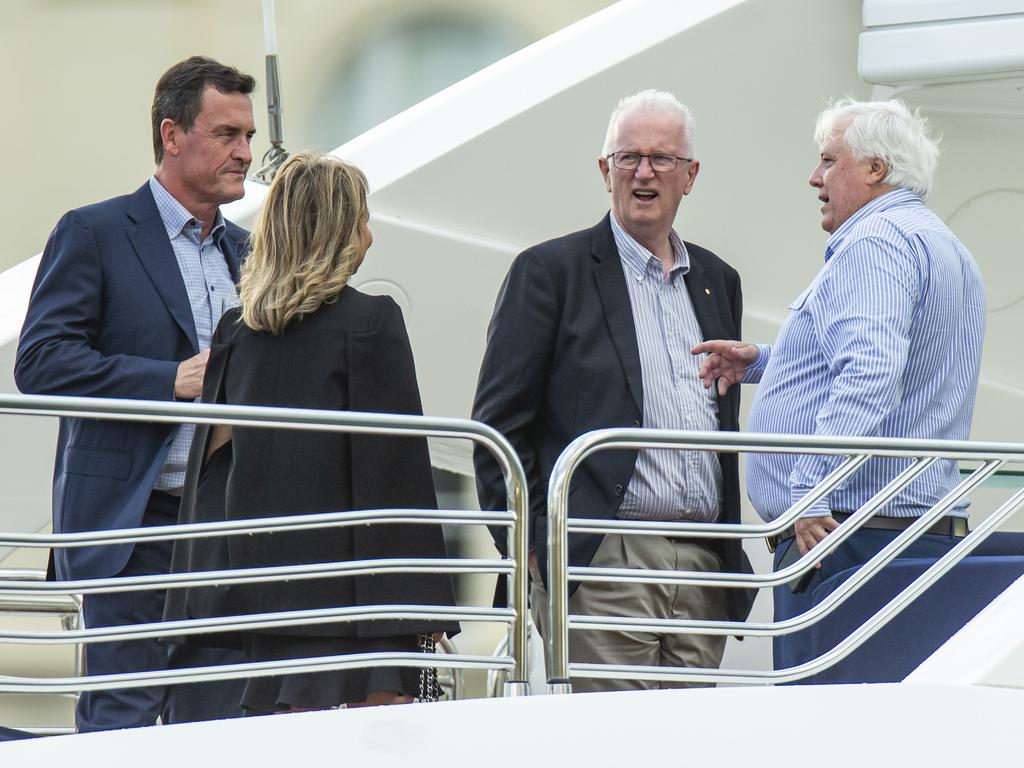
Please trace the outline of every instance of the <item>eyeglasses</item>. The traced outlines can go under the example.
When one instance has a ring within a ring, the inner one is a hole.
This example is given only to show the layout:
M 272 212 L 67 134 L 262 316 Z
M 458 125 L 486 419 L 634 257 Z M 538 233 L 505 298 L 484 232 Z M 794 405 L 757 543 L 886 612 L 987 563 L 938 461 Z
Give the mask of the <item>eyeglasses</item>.
M 652 169 L 656 172 L 673 172 L 677 166 L 678 161 L 692 162 L 693 158 L 680 157 L 669 154 L 658 153 L 654 154 L 644 154 L 633 152 L 615 152 L 608 155 L 615 167 L 621 170 L 632 171 L 638 168 L 643 158 L 648 159 Z

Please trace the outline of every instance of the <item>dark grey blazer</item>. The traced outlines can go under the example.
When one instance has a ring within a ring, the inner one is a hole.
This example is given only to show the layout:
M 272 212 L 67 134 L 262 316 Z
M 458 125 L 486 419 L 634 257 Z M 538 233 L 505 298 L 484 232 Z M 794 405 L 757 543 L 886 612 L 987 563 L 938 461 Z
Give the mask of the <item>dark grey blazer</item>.
M 642 426 L 643 415 L 642 373 L 630 300 L 608 215 L 594 227 L 534 246 L 517 256 L 500 290 L 490 327 L 472 415 L 504 433 L 518 452 L 529 480 L 531 544 L 536 543 L 542 574 L 546 574 L 547 488 L 553 464 L 563 449 L 581 433 L 601 428 Z M 704 339 L 741 338 L 742 298 L 738 273 L 708 250 L 686 242 L 692 268 L 684 278 Z M 635 465 L 636 452 L 623 450 L 594 453 L 575 473 L 569 497 L 569 516 L 609 519 L 615 517 Z M 478 449 L 474 455 L 481 508 L 500 509 L 507 505 L 501 471 L 487 453 Z M 719 454 L 723 475 L 722 522 L 740 522 L 740 496 L 737 455 Z M 569 564 L 585 566 L 591 562 L 603 536 L 572 534 L 569 541 Z M 721 430 L 738 430 L 739 386 L 718 399 Z M 737 540 L 719 544 L 727 571 L 751 572 L 750 565 Z M 750 590 L 729 590 L 730 618 L 746 619 L 756 593 Z M 504 537 L 498 536 L 495 544 L 504 552 Z

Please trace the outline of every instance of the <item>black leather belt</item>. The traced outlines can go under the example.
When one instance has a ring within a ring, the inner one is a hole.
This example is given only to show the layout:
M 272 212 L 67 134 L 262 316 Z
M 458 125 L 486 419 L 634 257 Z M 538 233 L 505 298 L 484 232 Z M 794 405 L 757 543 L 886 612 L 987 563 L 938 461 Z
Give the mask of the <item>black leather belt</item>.
M 947 516 L 940 519 L 924 531 L 923 533 L 962 538 L 969 533 L 968 519 L 961 517 L 951 517 Z M 877 515 L 868 519 L 860 528 L 867 529 L 896 530 L 906 530 L 919 518 L 915 517 L 886 517 Z M 792 526 L 774 536 L 765 537 L 769 552 L 774 552 L 778 544 L 796 535 Z M 850 518 L 854 513 L 834 511 L 830 514 L 836 522 L 841 523 Z

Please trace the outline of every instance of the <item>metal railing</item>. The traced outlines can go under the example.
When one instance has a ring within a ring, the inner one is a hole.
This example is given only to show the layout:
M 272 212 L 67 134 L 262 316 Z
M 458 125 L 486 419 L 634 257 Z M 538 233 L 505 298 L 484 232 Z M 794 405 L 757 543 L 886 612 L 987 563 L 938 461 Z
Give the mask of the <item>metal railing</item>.
M 81 608 L 82 604 L 80 595 L 25 594 L 21 592 L 0 592 L 0 615 L 30 615 L 35 616 L 48 615 L 58 619 L 63 631 L 74 631 L 80 628 L 82 620 Z M 43 582 L 46 577 L 46 570 L 32 568 L 0 568 L 0 581 L 28 581 Z M 74 727 L 60 726 L 40 726 L 22 725 L 19 730 L 41 736 L 46 735 L 64 735 L 76 732 Z M 84 646 L 80 644 L 74 648 L 73 665 L 74 676 L 79 676 L 84 668 Z M 60 694 L 74 700 L 78 698 L 75 694 Z
M 574 629 L 771 637 L 802 631 L 831 613 L 960 501 L 1008 462 L 1024 462 L 1024 444 L 923 441 L 656 430 L 620 428 L 599 430 L 582 435 L 563 450 L 550 476 L 548 503 L 548 550 L 549 634 L 545 641 L 549 693 L 571 692 L 570 676 L 722 683 L 786 683 L 808 677 L 824 670 L 848 656 L 979 545 L 1024 503 L 1024 489 L 1019 490 L 988 515 L 983 522 L 833 649 L 799 666 L 771 671 L 715 669 L 691 669 L 568 662 L 568 631 Z M 583 460 L 593 452 L 610 449 L 665 449 L 725 452 L 767 452 L 844 456 L 844 460 L 818 486 L 773 522 L 765 524 L 735 524 L 585 519 L 568 517 L 568 498 L 571 477 Z M 778 622 L 658 619 L 568 615 L 568 581 L 618 581 L 747 589 L 778 586 L 797 579 L 838 547 L 895 496 L 935 462 L 944 459 L 980 462 L 980 466 L 969 473 L 942 499 L 884 547 L 819 604 L 800 615 Z M 572 567 L 568 565 L 568 534 L 573 533 L 613 533 L 709 539 L 741 539 L 774 536 L 788 529 L 812 504 L 824 498 L 872 457 L 909 458 L 909 465 L 828 536 L 788 567 L 766 574 L 653 571 L 629 568 Z
M 504 669 L 510 674 L 504 690 L 507 696 L 528 695 L 526 602 L 527 596 L 527 483 L 518 457 L 505 439 L 489 426 L 468 420 L 392 414 L 68 397 L 0 395 L 0 414 L 76 417 L 138 422 L 221 424 L 232 426 L 467 439 L 489 450 L 502 468 L 507 490 L 508 511 L 377 510 L 328 513 L 248 520 L 60 534 L 0 534 L 0 546 L 62 548 L 145 541 L 190 539 L 209 535 L 230 536 L 262 532 L 400 522 L 506 527 L 512 559 L 398 558 L 57 582 L 35 581 L 0 576 L 0 592 L 31 603 L 46 598 L 97 593 L 275 581 L 383 573 L 498 573 L 509 578 L 508 608 L 410 605 L 384 605 L 292 611 L 113 627 L 64 629 L 60 631 L 8 631 L 0 633 L 0 642 L 44 644 L 99 642 L 373 619 L 435 619 L 441 621 L 495 621 L 508 623 L 508 655 L 500 658 L 446 653 L 428 657 L 414 652 L 369 653 L 126 674 L 61 678 L 18 678 L 0 675 L 0 692 L 74 692 L 380 666 L 437 667 L 452 669 Z
M 59 618 L 66 629 L 72 629 L 77 626 L 81 603 L 80 597 L 76 595 L 25 594 L 21 591 L 8 592 L 0 591 L 0 614 L 9 613 L 23 613 L 34 614 L 39 613 L 55 615 Z M 0 568 L 0 583 L 21 582 L 28 581 L 41 582 L 45 581 L 46 573 L 43 569 L 25 568 L 8 569 Z

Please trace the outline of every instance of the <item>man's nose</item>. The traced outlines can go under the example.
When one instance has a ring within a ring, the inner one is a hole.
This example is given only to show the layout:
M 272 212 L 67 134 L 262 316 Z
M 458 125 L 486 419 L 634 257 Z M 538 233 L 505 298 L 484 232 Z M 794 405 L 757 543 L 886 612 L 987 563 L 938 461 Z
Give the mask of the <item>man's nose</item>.
M 651 161 L 649 157 L 643 156 L 640 160 L 635 171 L 635 176 L 642 178 L 650 178 L 656 176 Z
M 821 167 L 819 164 L 813 171 L 808 181 L 809 185 L 815 188 L 819 188 L 823 186 L 823 175 L 821 171 Z
M 247 138 L 243 138 L 237 143 L 234 155 L 235 158 L 244 162 L 247 164 L 251 164 L 252 158 L 251 147 Z

